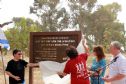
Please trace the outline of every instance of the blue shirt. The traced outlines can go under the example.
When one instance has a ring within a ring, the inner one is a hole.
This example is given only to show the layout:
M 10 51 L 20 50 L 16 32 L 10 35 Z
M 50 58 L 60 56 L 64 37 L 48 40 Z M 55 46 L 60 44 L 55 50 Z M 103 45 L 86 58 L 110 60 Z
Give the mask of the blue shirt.
M 105 67 L 106 63 L 106 60 L 104 58 L 102 59 L 101 60 L 97 62 L 96 59 L 93 59 L 92 65 L 91 68 L 92 71 L 97 71 L 97 69 L 101 68 L 103 68 L 101 75 L 100 73 L 99 77 L 100 76 L 99 80 L 99 84 L 104 84 L 104 81 L 100 78 L 104 76 L 106 68 L 105 68 L 102 67 Z M 98 77 L 92 76 L 91 79 L 91 84 L 98 84 Z

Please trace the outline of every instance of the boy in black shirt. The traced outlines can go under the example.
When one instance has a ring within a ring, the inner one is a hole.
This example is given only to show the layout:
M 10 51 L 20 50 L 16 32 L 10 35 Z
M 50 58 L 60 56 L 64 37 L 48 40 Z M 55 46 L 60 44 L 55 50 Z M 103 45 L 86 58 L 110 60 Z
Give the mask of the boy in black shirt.
M 39 65 L 34 63 L 29 63 L 24 60 L 21 59 L 22 54 L 21 50 L 15 49 L 13 52 L 13 54 L 14 58 L 8 62 L 6 70 L 6 72 L 9 76 L 9 84 L 24 84 L 24 77 L 25 67 L 29 66 L 30 67 L 34 67 Z

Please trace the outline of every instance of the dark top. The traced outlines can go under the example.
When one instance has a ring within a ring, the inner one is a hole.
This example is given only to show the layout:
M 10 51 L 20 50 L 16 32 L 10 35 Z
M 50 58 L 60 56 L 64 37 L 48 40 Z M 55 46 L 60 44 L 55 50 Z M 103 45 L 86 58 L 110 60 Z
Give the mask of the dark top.
M 16 80 L 11 77 L 9 77 L 9 84 L 14 84 L 23 83 L 24 81 L 24 76 L 25 68 L 28 63 L 29 62 L 24 61 L 26 60 L 21 60 L 21 59 L 18 61 L 14 61 L 13 59 L 9 61 L 7 65 L 6 71 L 10 72 L 11 73 L 16 76 L 19 76 L 21 80 L 19 81 Z

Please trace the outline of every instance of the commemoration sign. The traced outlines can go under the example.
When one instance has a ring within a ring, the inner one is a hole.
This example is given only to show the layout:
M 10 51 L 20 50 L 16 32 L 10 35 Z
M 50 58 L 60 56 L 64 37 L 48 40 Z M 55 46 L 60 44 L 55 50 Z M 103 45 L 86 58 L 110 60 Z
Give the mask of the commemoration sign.
M 42 61 L 50 61 L 63 62 L 67 60 L 67 57 L 65 53 L 65 49 L 66 49 L 68 45 L 72 45 L 77 47 L 77 46 L 79 43 L 81 39 L 81 32 L 79 31 L 69 31 L 71 32 L 66 31 L 68 32 L 31 32 L 30 35 L 30 54 L 29 52 L 30 56 L 30 62 L 35 63 Z

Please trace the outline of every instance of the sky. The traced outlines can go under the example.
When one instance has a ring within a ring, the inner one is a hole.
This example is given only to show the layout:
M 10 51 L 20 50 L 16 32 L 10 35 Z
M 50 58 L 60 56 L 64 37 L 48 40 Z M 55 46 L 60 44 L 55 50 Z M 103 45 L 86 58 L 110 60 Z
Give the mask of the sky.
M 32 5 L 34 0 L 1 0 L 0 5 L 0 9 L 1 7 L 0 12 L 0 19 L 1 17 L 0 22 L 10 21 L 12 17 L 21 17 L 19 16 L 27 17 L 31 17 L 31 14 L 29 12 L 29 6 L 31 6 Z
M 35 15 L 31 14 L 30 15 L 30 10 L 29 6 L 31 6 L 32 5 L 34 0 L 0 0 L 0 9 L 1 7 L 0 12 L 0 24 L 4 23 L 5 22 L 12 21 L 12 18 L 15 17 L 23 17 L 30 18 L 34 19 L 35 17 Z M 6 29 L 8 26 L 10 26 L 8 27 L 13 26 L 13 24 L 9 24 L 9 25 L 4 27 L 3 29 L 7 30 Z
M 11 21 L 13 17 L 23 17 L 35 19 L 37 17 L 33 14 L 30 14 L 29 11 L 30 9 L 29 8 L 33 3 L 34 0 L 0 0 L 0 9 L 1 7 L 0 12 L 0 23 L 3 23 L 7 21 Z M 125 11 L 126 5 L 126 0 L 98 0 L 98 4 L 100 4 L 105 5 L 113 2 L 117 2 L 117 3 L 121 4 L 122 8 L 122 10 L 118 15 L 118 17 L 119 21 L 125 24 L 125 30 L 126 28 L 126 9 Z M 60 1 L 62 2 L 64 0 Z M 12 23 L 11 25 L 13 25 Z
M 122 8 L 122 11 L 118 14 L 118 18 L 120 22 L 124 23 L 125 29 L 126 31 L 126 0 L 98 0 L 98 3 L 103 5 L 107 5 L 105 4 L 116 2 L 120 4 Z

